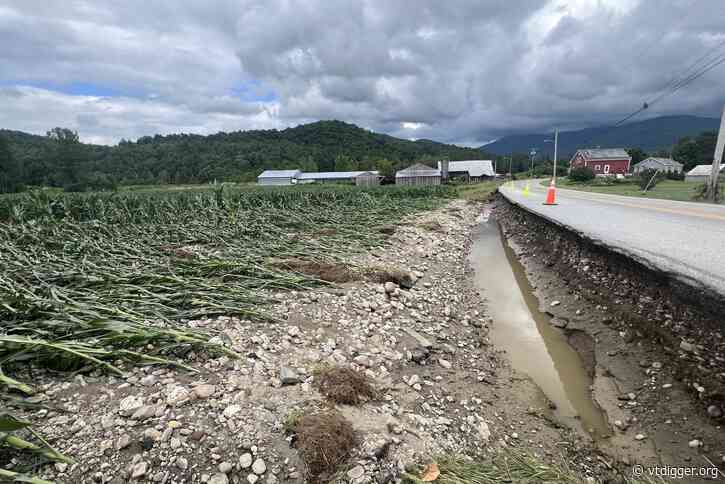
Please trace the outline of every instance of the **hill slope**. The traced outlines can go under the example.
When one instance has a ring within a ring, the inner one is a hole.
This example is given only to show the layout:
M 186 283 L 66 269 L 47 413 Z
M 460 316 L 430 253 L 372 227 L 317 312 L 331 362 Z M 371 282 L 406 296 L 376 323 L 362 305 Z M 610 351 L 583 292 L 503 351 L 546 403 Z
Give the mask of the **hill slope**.
M 382 160 L 389 160 L 388 167 L 396 168 L 413 162 L 439 159 L 445 157 L 453 160 L 481 158 L 481 151 L 425 140 L 411 141 L 369 131 L 341 121 L 322 121 L 281 130 L 242 131 L 205 136 L 186 134 L 142 137 L 135 142 L 122 142 L 116 146 L 83 145 L 83 172 L 110 177 L 123 184 L 208 182 L 214 180 L 251 180 L 264 169 L 301 168 L 309 171 L 343 169 L 372 169 L 387 165 Z M 45 137 L 14 131 L 0 130 L 9 140 L 11 148 L 23 167 L 24 183 L 35 185 L 61 185 L 60 170 L 52 155 L 53 144 Z
M 588 147 L 622 147 L 627 148 L 638 147 L 648 152 L 654 152 L 660 150 L 669 150 L 682 137 L 696 135 L 704 131 L 717 130 L 719 125 L 719 119 L 691 116 L 665 116 L 627 124 L 614 128 L 605 126 L 574 131 L 559 132 L 559 158 L 570 158 L 577 149 Z M 546 134 L 530 134 L 506 136 L 494 142 L 480 147 L 485 151 L 500 155 L 506 155 L 514 153 L 528 153 L 533 146 L 543 155 L 553 156 L 553 143 L 544 141 L 554 138 L 550 132 Z

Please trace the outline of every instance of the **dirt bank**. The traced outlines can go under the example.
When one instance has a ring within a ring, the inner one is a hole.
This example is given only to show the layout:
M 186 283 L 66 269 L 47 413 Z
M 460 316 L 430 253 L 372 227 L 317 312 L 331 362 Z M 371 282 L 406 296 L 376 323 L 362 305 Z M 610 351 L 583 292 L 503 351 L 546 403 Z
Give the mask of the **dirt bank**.
M 656 273 L 622 256 L 510 204 L 502 198 L 497 198 L 495 212 L 509 241 L 527 270 L 530 281 L 535 287 L 543 309 L 551 313 L 570 334 L 570 341 L 594 367 L 594 395 L 606 412 L 616 433 L 602 448 L 624 462 L 632 459 L 674 465 L 708 465 L 709 460 L 722 467 L 725 450 L 725 437 L 721 429 L 725 378 L 722 340 L 725 303 L 688 287 L 664 274 Z M 577 336 L 578 331 L 590 337 Z

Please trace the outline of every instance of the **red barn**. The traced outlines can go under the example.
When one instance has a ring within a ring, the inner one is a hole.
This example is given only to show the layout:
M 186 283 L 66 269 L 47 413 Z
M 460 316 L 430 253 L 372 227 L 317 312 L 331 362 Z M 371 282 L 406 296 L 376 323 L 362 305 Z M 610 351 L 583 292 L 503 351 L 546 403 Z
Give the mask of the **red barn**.
M 624 175 L 629 173 L 631 158 L 625 150 L 620 148 L 612 149 L 582 149 L 577 151 L 570 162 L 570 169 L 580 167 L 589 167 L 597 176 L 616 175 Z

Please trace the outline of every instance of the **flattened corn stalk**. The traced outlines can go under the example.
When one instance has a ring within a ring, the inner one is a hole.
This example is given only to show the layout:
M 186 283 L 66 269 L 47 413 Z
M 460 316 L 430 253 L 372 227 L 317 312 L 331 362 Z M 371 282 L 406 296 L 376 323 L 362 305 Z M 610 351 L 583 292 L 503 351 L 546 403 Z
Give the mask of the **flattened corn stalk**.
M 70 372 L 96 366 L 118 374 L 121 370 L 111 362 L 172 363 L 167 352 L 177 346 L 192 346 L 235 355 L 231 350 L 210 341 L 215 334 L 186 327 L 185 320 L 227 315 L 258 321 L 274 321 L 262 309 L 278 291 L 301 290 L 327 283 L 312 276 L 277 267 L 272 261 L 290 258 L 321 262 L 341 262 L 349 253 L 380 245 L 385 236 L 376 229 L 415 211 L 434 208 L 452 193 L 443 189 L 356 189 L 352 187 L 295 187 L 287 189 L 203 190 L 171 193 L 50 195 L 44 192 L 0 198 L 0 388 L 31 394 L 33 389 L 18 379 L 17 371 L 31 364 Z

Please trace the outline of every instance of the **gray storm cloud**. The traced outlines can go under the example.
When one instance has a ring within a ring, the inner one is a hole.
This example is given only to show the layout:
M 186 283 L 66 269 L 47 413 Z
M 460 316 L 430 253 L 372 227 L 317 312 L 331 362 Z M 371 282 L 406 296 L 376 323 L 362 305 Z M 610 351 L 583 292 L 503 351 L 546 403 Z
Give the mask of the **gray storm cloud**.
M 56 125 L 78 128 L 84 140 L 105 143 L 157 133 L 188 132 L 206 133 L 258 128 L 280 128 L 319 119 L 335 118 L 399 136 L 472 144 L 482 143 L 508 133 L 548 130 L 555 126 L 572 128 L 615 121 L 658 92 L 676 74 L 709 49 L 725 41 L 725 2 L 714 0 L 606 0 L 376 1 L 293 0 L 183 2 L 70 2 L 61 9 L 50 9 L 44 1 L 10 0 L 0 7 L 0 127 L 42 133 Z M 716 115 L 723 100 L 725 64 L 652 108 L 648 115 L 684 113 Z

